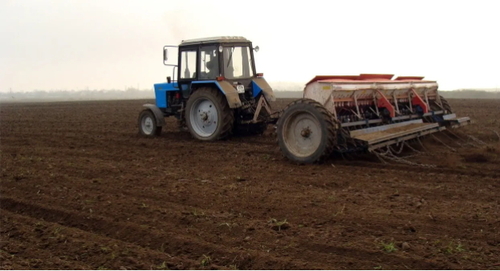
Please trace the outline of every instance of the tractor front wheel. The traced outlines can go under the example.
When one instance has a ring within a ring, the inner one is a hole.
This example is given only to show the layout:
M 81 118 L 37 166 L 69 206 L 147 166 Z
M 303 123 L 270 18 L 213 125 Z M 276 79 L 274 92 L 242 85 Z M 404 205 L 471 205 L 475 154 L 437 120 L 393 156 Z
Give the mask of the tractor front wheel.
M 161 126 L 157 126 L 157 121 L 155 116 L 151 110 L 149 109 L 145 109 L 141 111 L 141 112 L 138 119 L 139 133 L 144 136 L 150 137 L 159 136 L 161 133 L 162 128 Z
M 234 124 L 234 112 L 229 106 L 225 97 L 220 91 L 214 88 L 207 87 L 203 87 L 196 90 L 189 98 L 186 105 L 185 118 L 187 127 L 194 138 L 204 141 L 212 141 L 226 138 L 231 135 Z
M 308 164 L 322 161 L 332 153 L 336 144 L 336 134 L 337 128 L 331 114 L 319 103 L 310 99 L 300 99 L 289 104 L 284 110 L 277 123 L 277 138 L 279 147 L 285 157 L 296 163 L 303 164 Z

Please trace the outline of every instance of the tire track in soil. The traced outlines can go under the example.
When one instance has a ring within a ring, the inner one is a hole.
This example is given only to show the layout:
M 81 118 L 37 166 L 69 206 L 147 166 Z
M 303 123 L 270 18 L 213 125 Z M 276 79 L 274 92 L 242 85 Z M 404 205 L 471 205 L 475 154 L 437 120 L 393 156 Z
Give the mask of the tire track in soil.
M 225 245 L 208 243 L 198 239 L 194 240 L 185 235 L 178 233 L 169 233 L 161 232 L 155 229 L 145 229 L 132 223 L 113 222 L 102 217 L 93 216 L 86 217 L 81 214 L 58 208 L 50 208 L 40 205 L 34 205 L 8 198 L 0 198 L 2 209 L 6 209 L 17 214 L 27 215 L 32 218 L 50 222 L 69 228 L 75 228 L 82 231 L 86 234 L 99 235 L 96 239 L 101 239 L 104 244 L 108 244 L 111 237 L 114 242 L 123 243 L 118 246 L 126 246 L 130 248 L 129 244 L 138 245 L 141 249 L 133 248 L 133 251 L 144 249 L 148 250 L 146 254 L 150 257 L 162 251 L 162 255 L 156 256 L 156 262 L 161 263 L 160 259 L 168 258 L 169 267 L 182 267 L 182 264 L 175 265 L 175 258 L 188 255 L 189 259 L 181 259 L 181 263 L 190 263 L 189 269 L 199 265 L 200 255 L 209 254 L 213 261 L 211 268 L 218 268 L 235 265 L 239 268 L 250 269 L 261 268 L 260 263 L 265 262 L 267 267 L 270 264 L 279 268 L 290 268 L 295 269 L 314 266 L 304 260 L 321 257 L 322 254 L 336 254 L 335 263 L 327 260 L 313 269 L 324 268 L 330 264 L 350 266 L 368 266 L 374 262 L 390 263 L 401 268 L 405 266 L 414 266 L 418 261 L 418 266 L 430 269 L 458 269 L 458 265 L 437 263 L 426 259 L 422 257 L 410 258 L 403 256 L 385 254 L 378 251 L 341 247 L 312 242 L 301 242 L 299 246 L 288 250 L 285 254 L 291 253 L 295 255 L 293 259 L 286 256 L 274 257 L 261 252 L 249 249 L 239 253 L 228 251 Z M 79 241 L 72 237 L 70 242 L 75 243 Z M 98 265 L 101 266 L 106 265 L 106 260 Z M 169 240 L 165 242 L 159 241 L 165 239 Z M 233 260 L 239 259 L 239 263 Z
M 384 171 L 389 173 L 390 172 L 405 172 L 422 173 L 423 171 L 441 174 L 460 175 L 475 177 L 479 177 L 500 178 L 500 169 L 483 169 L 485 168 L 477 169 L 460 169 L 440 167 L 425 167 L 405 165 L 395 163 L 387 164 L 382 163 L 370 162 L 349 161 L 336 164 L 334 163 L 335 167 L 343 167 L 347 169 L 359 168 L 374 169 L 380 172 Z
M 326 182 L 328 183 L 323 182 L 321 183 L 315 182 L 315 176 L 309 176 L 306 174 L 295 173 L 294 175 L 303 181 L 296 182 L 295 183 L 312 186 L 324 188 L 330 187 L 334 188 L 345 187 L 348 185 L 346 182 L 340 184 L 340 187 L 338 182 Z M 82 177 L 75 174 L 77 168 L 72 168 L 68 170 L 63 172 L 67 173 L 69 177 L 70 176 L 77 178 Z M 385 173 L 392 173 L 396 170 L 388 169 L 380 169 L 376 168 L 374 174 Z M 139 170 L 140 175 L 147 173 L 147 170 L 145 170 L 141 173 Z M 345 169 L 349 170 L 350 167 L 345 168 L 339 167 L 337 168 L 341 169 Z M 101 161 L 100 158 L 94 158 L 93 160 Z M 93 175 L 98 175 L 98 171 L 99 172 L 103 170 L 99 170 Z M 324 169 L 324 167 L 319 166 L 318 169 Z M 279 176 L 276 176 L 276 179 L 279 180 Z M 82 170 L 88 168 L 82 167 Z M 372 173 L 370 170 L 368 173 Z M 466 180 L 462 182 L 466 183 Z M 427 188 L 423 191 L 428 190 Z M 417 187 L 413 189 L 418 189 Z M 105 160 L 102 161 L 106 162 Z
M 309 251 L 311 254 L 317 252 L 317 253 L 332 254 L 339 256 L 341 256 L 345 266 L 352 266 L 361 259 L 367 264 L 363 266 L 376 265 L 373 263 L 382 263 L 385 265 L 389 265 L 397 267 L 394 269 L 411 269 L 415 266 L 419 266 L 419 268 L 428 270 L 439 269 L 443 270 L 446 269 L 461 269 L 460 265 L 452 263 L 448 263 L 426 259 L 425 257 L 417 256 L 407 257 L 381 253 L 380 251 L 369 250 L 367 249 L 351 248 L 343 246 L 327 245 L 314 243 L 302 242 L 301 246 Z
M 38 266 L 27 265 L 36 268 L 46 268 L 51 267 L 57 269 L 63 268 L 68 269 L 98 269 L 104 267 L 108 269 L 149 269 L 163 265 L 168 268 L 181 269 L 188 269 L 199 266 L 199 262 L 187 258 L 183 255 L 173 256 L 167 253 L 146 248 L 137 245 L 79 229 L 75 227 L 68 227 L 61 224 L 36 217 L 28 216 L 21 213 L 15 213 L 2 209 L 2 232 L 9 240 L 3 249 L 18 257 L 24 257 L 27 261 L 34 260 Z M 19 227 L 20 223 L 31 226 L 31 228 Z M 50 253 L 57 250 L 58 254 Z M 26 246 L 26 242 L 33 245 Z M 136 261 L 141 258 L 141 262 Z
M 174 223 L 174 225 L 172 225 L 168 224 L 164 226 L 165 223 L 161 223 L 161 224 L 157 221 L 147 221 L 140 218 L 149 216 L 147 214 L 141 217 L 137 217 L 133 220 L 142 221 L 145 223 L 149 223 L 148 225 L 156 224 L 156 228 L 162 226 L 162 228 L 173 228 L 178 227 L 178 225 Z M 227 235 L 220 238 L 215 237 L 210 238 L 213 242 L 217 242 L 225 244 L 228 246 L 231 246 L 231 244 L 235 244 L 234 240 L 227 240 L 227 242 L 224 242 L 224 238 L 225 238 L 229 237 Z M 249 219 L 245 219 L 246 223 L 250 227 L 257 225 L 260 221 L 253 221 Z M 170 212 L 165 216 L 168 216 L 171 221 L 175 216 L 179 217 L 176 213 L 172 213 Z M 213 223 L 207 223 L 209 224 L 201 225 L 202 227 L 207 229 L 211 227 L 214 227 Z M 113 211 L 115 214 L 115 218 L 116 216 L 116 212 L 120 212 L 119 208 L 114 208 Z M 268 238 L 273 239 L 276 237 L 271 234 L 268 234 Z M 196 221 L 196 226 L 200 226 L 200 224 L 204 224 L 200 221 Z M 205 240 L 208 237 L 206 232 L 202 236 Z M 167 211 L 169 208 L 170 204 L 167 204 L 167 206 L 163 206 Z M 41 199 L 41 202 L 51 202 L 46 199 L 45 199 Z M 52 205 L 56 206 L 59 204 L 56 202 L 52 202 L 51 206 Z M 107 212 L 102 214 L 102 216 L 108 216 Z M 302 252 L 299 254 L 304 255 L 302 254 L 306 255 L 309 253 Z M 238 222 L 239 225 L 243 226 L 244 224 L 239 221 Z M 307 259 L 309 258 L 306 256 L 302 257 L 302 256 L 298 258 L 302 258 Z M 239 238 L 243 241 L 244 235 Z M 178 219 L 183 220 L 184 218 L 185 217 L 181 217 Z M 206 212 L 207 209 L 201 209 L 205 212 Z M 126 211 L 126 207 L 125 209 L 120 211 Z M 260 234 L 263 235 L 262 231 Z M 257 230 L 261 230 L 262 228 L 261 229 L 257 229 Z M 26 195 L 24 196 L 28 196 L 30 195 Z M 174 210 L 178 210 L 180 209 L 176 209 Z M 175 207 L 177 206 L 172 206 Z
M 42 248 L 27 246 L 26 243 L 33 242 L 35 238 L 30 237 L 21 239 L 19 237 L 21 234 L 24 238 L 30 232 L 15 231 L 18 235 L 11 237 L 1 237 L 7 244 L 3 246 L 0 252 L 0 268 L 4 270 L 40 269 L 92 269 L 88 266 L 81 262 L 62 259 L 50 251 Z M 9 228 L 14 226 L 2 221 L 2 227 Z M 3 230 L 3 232 L 10 233 L 6 230 Z M 26 224 L 24 220 L 22 224 Z M 31 256 L 33 255 L 38 255 L 35 257 Z
M 315 266 L 309 263 L 298 260 L 285 257 L 279 257 L 279 258 L 256 251 L 249 250 L 241 252 L 228 251 L 227 246 L 210 243 L 179 233 L 160 231 L 156 229 L 146 229 L 133 223 L 121 222 L 114 222 L 104 217 L 92 216 L 83 216 L 79 213 L 58 208 L 50 208 L 41 204 L 32 204 L 17 200 L 5 197 L 0 197 L 1 208 L 14 213 L 25 215 L 38 219 L 77 229 L 141 246 L 155 251 L 162 250 L 166 253 L 175 256 L 189 255 L 190 261 L 195 262 L 203 255 L 208 254 L 213 258 L 213 267 L 230 266 L 236 264 L 237 267 L 243 269 L 258 269 L 263 267 L 259 265 L 262 262 L 272 262 L 277 268 L 286 269 L 296 269 L 306 266 Z M 230 259 L 240 259 L 238 264 Z M 168 240 L 163 242 L 160 240 Z
M 144 190 L 122 190 L 120 193 L 120 198 L 127 198 L 134 202 L 142 202 L 149 210 L 153 209 L 172 219 L 185 222 L 185 215 L 195 211 L 205 215 L 214 214 L 214 217 L 225 218 L 234 218 L 238 216 L 237 214 L 219 215 L 220 210 L 211 209 L 203 202 L 196 202 L 196 197 L 184 199 L 181 197 L 175 197 L 175 193 L 172 192 L 165 194 L 163 190 L 156 189 L 156 191 Z M 48 191 L 44 191 L 47 196 L 32 192 L 27 188 L 16 187 L 22 191 L 22 197 L 27 198 L 37 198 L 42 202 L 52 203 L 55 206 L 72 206 L 77 211 L 83 209 L 85 204 L 82 203 L 74 205 L 73 202 L 80 201 L 84 201 L 84 196 L 76 198 L 62 198 L 56 197 L 60 192 Z M 125 219 L 130 218 L 130 208 L 140 209 L 140 205 L 134 206 L 125 205 L 115 206 L 107 213 L 108 206 L 104 205 L 98 207 L 96 202 L 91 205 L 85 207 L 86 210 L 94 206 L 92 209 L 102 216 L 110 216 L 114 214 L 115 219 Z M 75 182 L 71 184 L 66 184 L 76 190 L 80 190 L 85 187 L 88 195 L 101 195 L 112 194 L 117 190 L 113 187 L 89 186 L 82 182 Z M 433 233 L 443 231 L 452 228 L 459 227 L 460 223 L 463 218 L 459 219 L 457 224 L 453 223 L 458 219 L 451 216 L 441 216 L 438 218 L 429 218 L 429 221 L 438 219 L 442 221 L 451 221 L 442 226 L 436 221 L 433 222 L 434 226 L 430 227 Z M 392 211 L 393 215 L 404 221 L 409 221 L 416 215 L 427 217 L 428 215 L 425 211 L 414 214 L 405 213 L 406 209 L 398 210 L 393 206 Z M 149 218 L 149 214 L 143 215 L 139 213 L 133 213 L 136 220 L 151 224 L 156 224 L 159 222 Z M 261 214 L 253 212 L 246 218 L 248 226 L 254 225 L 266 219 L 252 221 L 251 216 L 259 217 Z M 361 202 L 357 204 L 361 211 L 366 208 L 361 206 L 369 206 L 368 203 Z M 331 221 L 331 219 L 316 223 L 321 224 Z M 400 226 L 400 224 L 392 224 L 388 227 L 395 227 Z M 289 195 L 296 200 L 299 199 L 296 195 Z M 15 191 L 9 191 L 12 197 Z M 318 194 L 318 192 L 311 191 L 312 194 Z M 169 212 L 169 210 L 177 210 L 177 212 Z M 223 186 L 228 184 L 220 183 Z M 172 200 L 182 201 L 181 203 Z M 472 215 L 469 219 L 473 220 Z
M 92 188 L 85 185 L 83 185 L 83 179 L 80 185 L 77 183 L 72 185 L 81 186 L 81 188 L 84 188 L 92 190 L 90 191 L 94 190 L 95 192 L 99 192 L 99 191 L 103 192 L 107 191 L 111 194 L 114 192 L 113 189 L 100 188 L 96 187 Z M 139 196 L 138 196 L 133 193 L 127 193 L 127 195 L 135 196 L 135 198 L 142 199 L 148 198 L 154 200 L 164 200 L 160 197 L 155 198 L 146 194 Z M 309 176 L 305 175 L 304 177 L 309 177 L 307 178 L 301 178 L 303 182 L 304 185 L 309 184 L 310 186 L 313 181 L 314 177 Z M 325 188 L 325 185 L 319 185 L 315 186 L 318 187 Z M 300 178 L 300 174 L 296 174 L 299 176 Z M 75 179 L 78 176 L 74 176 Z M 380 170 L 383 171 L 385 170 Z M 290 189 L 293 190 L 295 189 Z
M 439 226 L 438 222 L 436 222 L 434 226 L 432 226 L 433 230 L 432 233 L 441 234 L 439 233 L 448 231 L 450 227 L 459 227 L 459 224 L 456 225 L 448 223 L 447 222 L 446 226 Z M 134 196 L 134 198 L 141 198 L 146 197 L 148 196 L 141 193 L 137 194 L 131 193 L 127 193 L 130 195 Z M 390 228 L 394 228 L 401 227 L 401 225 L 393 224 L 394 225 L 389 224 L 385 225 Z M 153 200 L 150 202 L 156 202 L 161 201 L 161 197 L 154 198 L 153 196 Z M 209 224 L 201 225 L 202 227 L 207 228 L 211 226 L 215 226 L 213 224 L 207 223 Z M 398 215 L 402 220 L 406 221 L 410 220 L 409 218 L 405 218 L 404 214 L 402 217 Z M 150 225 L 157 223 L 156 221 L 147 221 L 146 223 Z M 301 256 L 302 255 L 306 255 L 310 254 L 308 252 L 300 251 Z M 413 225 L 416 226 L 414 227 L 421 229 L 420 225 L 418 223 Z M 170 216 L 175 217 L 176 213 L 172 214 L 168 213 L 169 218 Z M 321 247 L 321 245 L 326 246 L 325 244 L 320 244 L 314 243 Z M 115 212 L 120 212 L 120 210 L 118 209 L 114 209 Z M 204 224 L 199 221 L 195 222 L 198 224 Z M 209 213 L 206 209 L 202 209 L 200 210 L 206 210 L 203 212 Z M 147 220 L 141 220 L 140 217 L 136 219 L 138 220 L 145 221 Z M 179 206 L 175 206 L 175 205 L 171 207 L 174 208 L 174 209 Z M 126 212 L 126 208 L 122 210 L 122 212 Z M 171 204 L 166 204 L 168 205 L 164 207 L 169 207 L 170 205 Z M 47 202 L 46 200 L 42 200 L 42 202 Z M 445 218 L 440 218 L 446 220 L 447 220 L 446 216 Z M 349 264 L 348 260 L 345 264 Z M 249 221 L 250 224 L 252 224 L 252 221 Z M 213 240 L 218 238 L 210 238 L 213 239 Z M 105 191 L 101 191 L 105 193 L 107 192 Z M 114 213 L 110 213 L 109 215 L 111 215 Z M 453 221 L 452 219 L 448 219 L 451 221 Z M 363 229 L 366 231 L 367 229 L 368 228 Z M 270 236 L 271 239 L 274 236 Z M 101 214 L 104 215 L 108 215 L 108 214 Z M 482 238 L 476 238 L 479 239 L 484 239 Z M 232 241 L 228 244 L 230 245 Z M 382 221 L 379 223 L 383 223 Z M 303 258 L 302 256 L 299 258 Z M 181 218 L 178 219 L 182 219 L 182 216 Z M 428 233 L 430 232 L 425 231 Z M 147 215 L 144 216 L 147 217 Z M 56 204 L 58 203 L 53 203 Z M 168 224 L 167 227 L 168 229 Z

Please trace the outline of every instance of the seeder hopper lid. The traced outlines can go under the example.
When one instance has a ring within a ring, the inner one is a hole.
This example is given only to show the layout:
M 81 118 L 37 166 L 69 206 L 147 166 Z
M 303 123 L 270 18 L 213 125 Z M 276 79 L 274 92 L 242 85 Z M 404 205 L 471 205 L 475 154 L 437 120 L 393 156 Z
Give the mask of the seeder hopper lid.
M 359 75 L 320 75 L 316 76 L 308 82 L 307 81 L 306 86 L 310 84 L 315 82 L 324 83 L 332 82 L 333 83 L 357 83 L 355 82 L 364 83 L 374 83 L 378 82 L 389 83 L 397 83 L 402 81 L 409 82 L 415 81 L 422 82 L 436 82 L 434 81 L 423 80 L 424 76 L 399 76 L 393 80 L 394 74 L 361 74 Z

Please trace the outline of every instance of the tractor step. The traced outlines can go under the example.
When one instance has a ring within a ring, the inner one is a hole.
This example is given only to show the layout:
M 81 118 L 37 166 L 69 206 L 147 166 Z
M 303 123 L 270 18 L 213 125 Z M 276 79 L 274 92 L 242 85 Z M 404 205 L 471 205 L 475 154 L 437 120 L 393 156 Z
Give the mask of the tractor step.
M 447 129 L 437 123 L 424 123 L 421 119 L 410 121 L 362 129 L 356 130 L 350 132 L 351 137 L 363 142 L 367 146 L 369 151 L 407 140 L 419 137 L 428 134 L 444 130 Z

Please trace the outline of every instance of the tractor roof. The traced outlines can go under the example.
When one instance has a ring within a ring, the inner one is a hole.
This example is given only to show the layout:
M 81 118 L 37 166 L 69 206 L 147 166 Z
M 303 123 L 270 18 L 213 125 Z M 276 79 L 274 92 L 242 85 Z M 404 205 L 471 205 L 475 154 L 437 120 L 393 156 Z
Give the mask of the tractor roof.
M 203 44 L 204 43 L 221 43 L 242 42 L 249 42 L 251 41 L 241 36 L 216 36 L 218 37 L 213 37 L 201 38 L 195 39 L 183 40 L 180 45 Z

